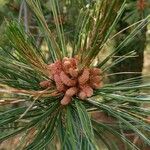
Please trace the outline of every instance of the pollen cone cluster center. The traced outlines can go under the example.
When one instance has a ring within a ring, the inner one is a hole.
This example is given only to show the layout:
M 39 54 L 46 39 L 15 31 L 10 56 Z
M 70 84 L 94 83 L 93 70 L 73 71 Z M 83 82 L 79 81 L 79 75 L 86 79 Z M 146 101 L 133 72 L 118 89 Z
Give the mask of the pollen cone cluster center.
M 81 70 L 78 69 L 78 62 L 76 58 L 66 58 L 66 57 L 61 61 L 59 60 L 52 64 L 48 65 L 48 70 L 50 70 L 51 76 L 50 78 L 53 80 L 56 86 L 57 91 L 61 93 L 64 93 L 64 96 L 61 102 L 62 105 L 66 105 L 70 103 L 72 99 L 73 96 L 75 96 L 82 100 L 84 100 L 87 98 L 92 96 L 93 94 L 93 90 L 102 87 L 102 83 L 101 70 L 97 68 L 85 68 Z M 43 87 L 47 87 L 52 85 L 49 82 L 45 81 L 44 81 L 39 84 Z

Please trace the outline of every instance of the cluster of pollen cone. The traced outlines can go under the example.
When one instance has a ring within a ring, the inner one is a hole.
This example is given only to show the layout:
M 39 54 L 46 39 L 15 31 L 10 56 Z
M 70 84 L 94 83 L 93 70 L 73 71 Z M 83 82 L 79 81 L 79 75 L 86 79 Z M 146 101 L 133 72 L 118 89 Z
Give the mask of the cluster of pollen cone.
M 73 96 L 75 96 L 82 100 L 84 100 L 87 98 L 92 96 L 93 94 L 93 90 L 102 87 L 102 81 L 101 73 L 100 69 L 96 68 L 85 68 L 81 70 L 78 69 L 78 62 L 76 58 L 66 58 L 66 57 L 62 60 L 57 60 L 55 63 L 48 65 L 48 70 L 50 71 L 51 77 L 50 77 L 54 82 L 56 86 L 57 91 L 61 93 L 64 93 L 64 96 L 61 102 L 62 105 L 66 105 L 70 103 L 72 99 Z M 43 81 L 40 83 L 41 87 L 46 88 L 50 87 L 51 85 L 50 81 Z

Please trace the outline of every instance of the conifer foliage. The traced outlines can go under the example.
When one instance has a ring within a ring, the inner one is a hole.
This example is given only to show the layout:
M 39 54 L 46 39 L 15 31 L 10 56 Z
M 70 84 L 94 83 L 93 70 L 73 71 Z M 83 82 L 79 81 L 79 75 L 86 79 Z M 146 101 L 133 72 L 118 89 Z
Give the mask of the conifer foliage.
M 44 17 L 39 0 L 25 0 L 30 8 L 35 15 L 37 22 L 47 44 L 50 57 L 47 58 L 44 50 L 36 46 L 35 40 L 30 33 L 26 33 L 23 26 L 15 21 L 7 22 L 7 30 L 6 32 L 12 47 L 14 49 L 13 53 L 4 48 L 2 48 L 7 55 L 0 56 L 0 109 L 0 127 L 6 129 L 1 131 L 0 138 L 1 142 L 19 134 L 21 137 L 16 149 L 36 150 L 51 149 L 76 150 L 78 149 L 85 150 L 92 150 L 101 149 L 102 145 L 108 149 L 118 149 L 118 146 L 112 138 L 113 137 L 120 139 L 130 149 L 139 149 L 134 142 L 130 141 L 124 133 L 130 131 L 134 132 L 136 136 L 140 138 L 145 144 L 150 145 L 150 121 L 148 118 L 150 115 L 150 110 L 144 108 L 144 104 L 150 104 L 150 96 L 148 93 L 150 86 L 149 77 L 145 76 L 142 84 L 137 84 L 140 77 L 133 78 L 109 84 L 104 82 L 106 72 L 113 66 L 125 58 L 123 55 L 110 65 L 106 64 L 114 55 L 133 40 L 135 36 L 148 22 L 148 17 L 144 19 L 136 25 L 135 29 L 117 46 L 115 50 L 107 56 L 102 62 L 93 63 L 96 57 L 112 36 L 112 32 L 117 24 L 125 8 L 125 0 L 120 6 L 120 0 L 111 0 L 94 1 L 83 7 L 80 11 L 76 25 L 72 44 L 68 48 L 66 40 L 66 36 L 60 17 L 59 3 L 55 0 L 51 0 L 51 9 L 53 13 L 53 17 L 55 24 L 55 35 L 51 30 Z M 93 117 L 94 112 L 101 114 L 108 114 L 114 121 L 109 123 L 105 121 Z M 10 106 L 16 103 L 20 105 L 16 108 Z M 134 52 L 130 52 L 125 56 L 134 55 Z M 133 102 L 137 104 L 133 107 L 129 104 Z M 71 46 L 71 54 L 68 52 Z

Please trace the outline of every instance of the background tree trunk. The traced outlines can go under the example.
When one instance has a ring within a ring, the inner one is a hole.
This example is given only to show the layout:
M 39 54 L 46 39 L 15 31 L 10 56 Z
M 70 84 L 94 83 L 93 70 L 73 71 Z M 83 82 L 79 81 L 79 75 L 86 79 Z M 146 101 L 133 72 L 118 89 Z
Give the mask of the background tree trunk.
M 121 51 L 116 54 L 112 61 L 115 61 L 117 58 L 118 57 L 125 55 L 125 54 L 134 50 L 136 53 L 136 57 L 127 58 L 127 59 L 121 62 L 113 67 L 112 70 L 113 73 L 120 72 L 133 72 L 135 73 L 123 74 L 114 76 L 111 80 L 114 81 L 118 81 L 139 76 L 143 75 L 142 74 L 144 59 L 144 51 L 146 43 L 146 27 L 144 27 L 140 33 L 136 35 L 136 36 L 132 42 L 128 46 L 124 47 Z M 118 36 L 115 42 L 115 45 L 118 45 L 118 43 L 126 38 L 130 33 L 130 32 L 128 29 L 126 32 L 125 30 L 122 34 L 118 35 Z M 119 24 L 119 27 L 117 29 L 118 32 L 125 28 L 129 26 L 130 25 L 125 22 L 121 21 Z

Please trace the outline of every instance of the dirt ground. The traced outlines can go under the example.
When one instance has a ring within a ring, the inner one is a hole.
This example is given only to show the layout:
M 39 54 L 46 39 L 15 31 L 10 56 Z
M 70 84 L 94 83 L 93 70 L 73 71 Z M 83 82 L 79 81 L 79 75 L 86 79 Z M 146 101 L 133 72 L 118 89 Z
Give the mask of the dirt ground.
M 145 50 L 145 54 L 143 55 L 145 55 L 144 62 L 143 74 L 150 74 L 150 47 L 149 50 L 148 48 L 146 52 Z

